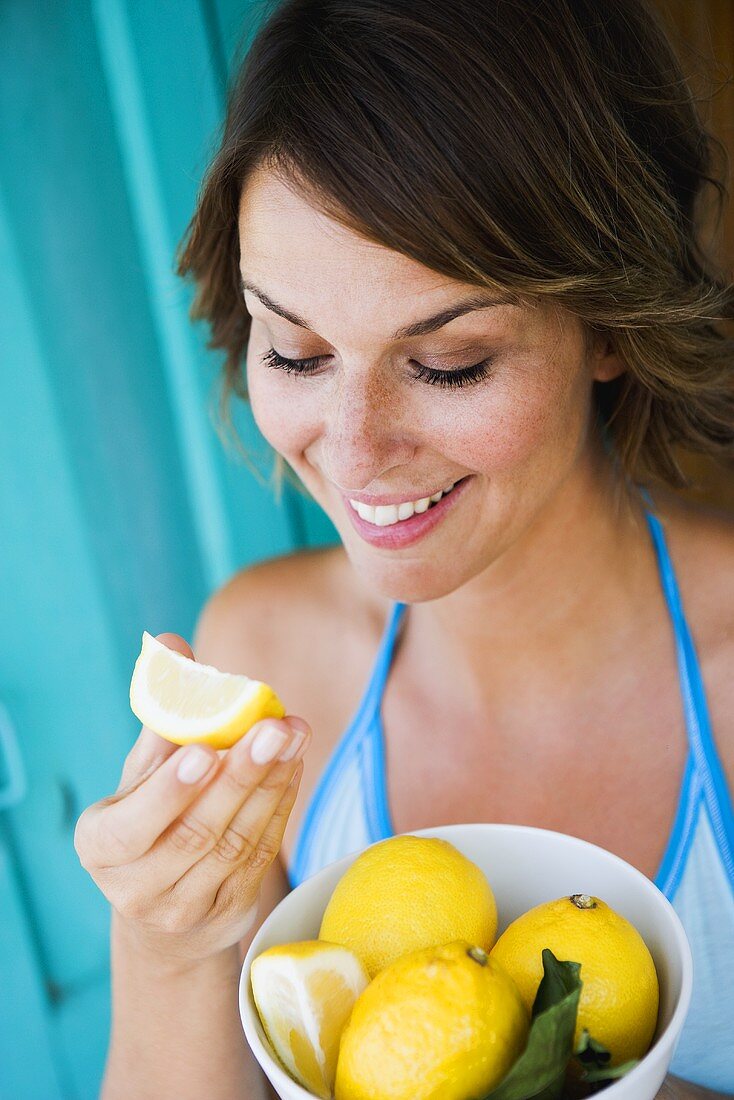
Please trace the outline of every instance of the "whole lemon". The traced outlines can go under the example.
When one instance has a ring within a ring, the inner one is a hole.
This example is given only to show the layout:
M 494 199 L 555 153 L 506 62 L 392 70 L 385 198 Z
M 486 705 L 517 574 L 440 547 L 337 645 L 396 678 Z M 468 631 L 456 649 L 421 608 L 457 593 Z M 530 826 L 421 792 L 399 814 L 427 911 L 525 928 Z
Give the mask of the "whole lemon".
M 529 1017 L 516 987 L 503 968 L 480 947 L 461 940 L 409 953 L 382 970 L 358 997 L 341 1036 L 335 1082 L 335 1100 L 455 1100 L 484 1095 L 499 1083 L 524 1048 L 529 1030 Z
M 489 951 L 496 937 L 497 911 L 494 895 L 483 872 L 449 842 L 436 838 L 416 837 L 406 833 L 374 844 L 359 855 L 340 879 L 326 907 L 318 938 L 348 947 L 358 955 L 372 978 L 384 967 L 409 952 L 463 938 Z
M 633 925 L 598 898 L 580 894 L 565 897 L 539 905 L 518 917 L 500 936 L 491 952 L 491 957 L 500 962 L 515 981 L 526 1006 L 530 1011 L 543 974 L 542 948 L 550 948 L 558 960 L 571 960 L 581 964 L 579 976 L 582 982 L 574 1044 L 578 1043 L 583 1027 L 611 1052 L 610 1066 L 618 1065 L 630 1059 L 643 1057 L 651 1043 L 657 1020 L 659 997 L 658 979 L 652 957 L 643 939 Z

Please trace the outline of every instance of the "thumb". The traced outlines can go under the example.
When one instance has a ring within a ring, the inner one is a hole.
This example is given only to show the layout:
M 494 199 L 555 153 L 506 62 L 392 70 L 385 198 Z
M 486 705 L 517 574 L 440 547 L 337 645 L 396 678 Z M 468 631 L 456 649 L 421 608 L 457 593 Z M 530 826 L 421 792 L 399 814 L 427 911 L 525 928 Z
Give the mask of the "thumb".
M 156 640 L 160 642 L 170 649 L 174 650 L 195 661 L 194 653 L 188 642 L 180 635 L 170 632 L 164 632 L 156 636 Z
M 180 748 L 179 744 L 174 744 L 143 725 L 141 731 L 125 760 L 120 781 L 115 796 L 126 794 L 138 786 L 169 757 Z M 190 659 L 195 660 L 193 650 L 184 638 L 174 633 L 166 632 L 156 635 L 157 640 L 166 646 Z

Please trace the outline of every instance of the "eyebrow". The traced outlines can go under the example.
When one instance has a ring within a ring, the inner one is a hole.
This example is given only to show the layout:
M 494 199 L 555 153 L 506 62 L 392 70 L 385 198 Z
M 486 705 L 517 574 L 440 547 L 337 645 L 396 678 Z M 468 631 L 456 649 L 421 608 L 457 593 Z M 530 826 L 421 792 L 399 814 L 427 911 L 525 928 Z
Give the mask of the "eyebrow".
M 499 296 L 495 293 L 490 294 L 485 292 L 474 294 L 469 298 L 448 307 L 429 317 L 412 323 L 400 329 L 392 335 L 392 340 L 402 340 L 432 333 L 459 317 L 470 312 L 508 304 L 515 304 L 509 296 Z M 269 296 L 248 280 L 241 276 L 241 286 L 243 291 L 248 290 L 256 296 L 268 309 L 284 318 L 293 324 L 311 331 L 315 329 L 306 320 L 272 300 Z

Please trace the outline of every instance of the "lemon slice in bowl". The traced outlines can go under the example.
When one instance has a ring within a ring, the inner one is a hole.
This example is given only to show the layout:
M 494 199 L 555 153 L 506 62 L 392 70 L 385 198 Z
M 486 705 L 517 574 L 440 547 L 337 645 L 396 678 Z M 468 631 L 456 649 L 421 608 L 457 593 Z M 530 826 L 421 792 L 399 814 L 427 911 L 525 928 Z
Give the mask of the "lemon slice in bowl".
M 254 1000 L 264 1029 L 276 1055 L 291 1076 L 313 1094 L 326 1100 L 333 1097 L 340 1038 L 356 1000 L 369 983 L 370 979 L 361 961 L 350 949 L 323 941 L 311 940 L 274 946 L 261 953 L 252 962 L 250 976 Z
M 134 668 L 130 688 L 130 704 L 134 714 L 143 724 L 169 741 L 181 745 L 194 741 L 208 744 L 215 749 L 229 748 L 257 722 L 266 717 L 282 718 L 285 714 L 285 708 L 273 689 L 263 682 L 240 675 L 224 673 L 211 666 L 196 662 L 169 648 L 145 631 L 142 640 L 142 647 Z

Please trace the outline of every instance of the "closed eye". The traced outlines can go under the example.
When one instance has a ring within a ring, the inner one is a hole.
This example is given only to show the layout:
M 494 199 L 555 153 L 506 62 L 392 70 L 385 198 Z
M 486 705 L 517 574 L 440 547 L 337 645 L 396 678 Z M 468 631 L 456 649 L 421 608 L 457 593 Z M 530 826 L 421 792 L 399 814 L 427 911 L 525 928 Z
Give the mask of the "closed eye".
M 480 382 L 489 376 L 494 358 L 490 357 L 476 364 L 460 369 L 437 370 L 413 361 L 414 376 L 421 381 L 447 388 L 457 388 Z M 270 348 L 262 357 L 262 362 L 267 366 L 294 374 L 309 375 L 316 373 L 325 355 L 302 359 L 289 359 L 279 354 L 274 348 Z

